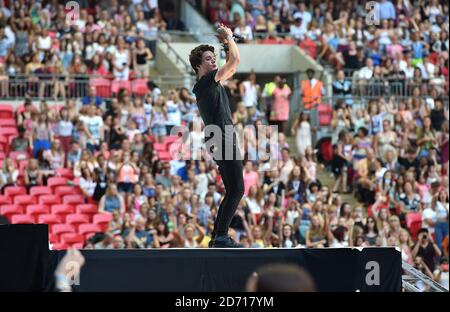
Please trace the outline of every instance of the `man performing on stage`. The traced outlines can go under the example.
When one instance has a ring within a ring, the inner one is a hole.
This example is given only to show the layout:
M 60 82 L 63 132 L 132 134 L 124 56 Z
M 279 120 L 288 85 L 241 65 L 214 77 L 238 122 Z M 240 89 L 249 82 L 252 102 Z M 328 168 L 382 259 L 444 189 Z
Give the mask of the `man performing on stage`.
M 244 193 L 243 170 L 242 159 L 236 157 L 235 151 L 239 152 L 234 131 L 232 137 L 225 136 L 225 126 L 233 126 L 228 97 L 224 88 L 220 83 L 232 77 L 240 60 L 238 48 L 233 39 L 233 34 L 231 30 L 223 25 L 220 25 L 217 36 L 221 43 L 228 45 L 227 58 L 226 63 L 219 69 L 216 62 L 216 56 L 214 52 L 214 47 L 207 45 L 201 45 L 192 50 L 189 57 L 192 68 L 195 70 L 198 80 L 193 89 L 196 96 L 199 110 L 205 126 L 214 125 L 219 127 L 222 132 L 218 143 L 222 145 L 222 157 L 213 157 L 217 164 L 226 189 L 226 193 L 219 207 L 216 218 L 212 235 L 212 239 L 209 246 L 213 248 L 235 248 L 241 246 L 232 239 L 228 234 L 229 226 L 239 203 Z M 225 158 L 225 149 L 233 149 L 233 155 L 232 159 Z

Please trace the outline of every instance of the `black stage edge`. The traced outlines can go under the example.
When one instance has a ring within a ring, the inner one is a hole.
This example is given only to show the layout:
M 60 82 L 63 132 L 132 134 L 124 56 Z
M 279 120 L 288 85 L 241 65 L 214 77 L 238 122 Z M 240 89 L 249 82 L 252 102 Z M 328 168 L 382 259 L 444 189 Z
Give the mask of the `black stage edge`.
M 48 225 L 44 224 L 33 225 L 23 224 L 17 224 L 15 225 L 0 225 L 0 292 L 13 291 L 45 291 L 51 281 L 47 280 L 50 256 L 48 238 Z
M 148 291 L 159 292 L 236 292 L 243 291 L 248 277 L 262 265 L 277 263 L 292 263 L 300 265 L 311 274 L 319 291 L 340 292 L 401 292 L 401 254 L 396 248 L 339 248 L 337 249 L 161 249 L 139 250 L 82 250 L 86 263 L 82 269 L 80 279 L 80 285 L 74 286 L 74 292 L 96 292 L 101 291 L 124 292 Z M 25 282 L 21 290 L 47 291 L 53 289 L 52 272 L 58 262 L 64 255 L 66 251 L 51 251 L 48 263 L 43 263 L 47 253 L 36 246 L 31 249 L 27 246 L 19 246 L 6 252 L 2 247 L 0 282 L 0 290 L 16 290 L 20 288 L 9 289 L 9 285 L 4 283 L 3 274 L 8 275 L 7 280 L 17 284 Z M 13 232 L 22 232 L 21 228 L 8 227 Z M 47 234 L 45 229 L 45 233 L 33 236 L 30 241 Z M 23 230 L 22 237 L 29 235 L 29 230 Z M 0 233 L 0 243 L 4 239 Z M 8 236 L 14 240 L 13 235 Z M 8 269 L 3 265 L 8 264 Z

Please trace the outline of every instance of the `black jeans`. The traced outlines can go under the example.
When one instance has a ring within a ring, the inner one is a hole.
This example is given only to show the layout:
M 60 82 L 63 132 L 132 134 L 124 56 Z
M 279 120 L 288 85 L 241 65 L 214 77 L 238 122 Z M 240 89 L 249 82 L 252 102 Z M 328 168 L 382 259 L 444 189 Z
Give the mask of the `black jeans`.
M 229 226 L 241 199 L 244 194 L 243 168 L 243 164 L 242 160 L 216 160 L 225 187 L 226 193 L 219 207 L 212 234 L 213 238 L 216 235 L 227 235 Z

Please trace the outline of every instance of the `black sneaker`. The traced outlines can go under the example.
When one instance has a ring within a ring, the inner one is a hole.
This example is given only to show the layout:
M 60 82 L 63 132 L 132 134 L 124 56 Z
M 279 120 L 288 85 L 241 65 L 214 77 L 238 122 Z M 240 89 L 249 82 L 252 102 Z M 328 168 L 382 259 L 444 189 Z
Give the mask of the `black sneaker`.
M 212 244 L 211 243 L 211 248 L 241 248 L 244 246 L 241 244 L 237 243 L 229 236 L 219 236 L 215 237 Z

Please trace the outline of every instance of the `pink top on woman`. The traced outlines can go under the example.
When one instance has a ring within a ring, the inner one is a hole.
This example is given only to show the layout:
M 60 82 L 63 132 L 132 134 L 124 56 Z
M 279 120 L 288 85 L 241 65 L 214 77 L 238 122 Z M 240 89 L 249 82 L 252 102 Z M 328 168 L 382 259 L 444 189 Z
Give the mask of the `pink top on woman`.
M 282 89 L 281 89 L 277 87 L 273 92 L 274 99 L 272 107 L 272 111 L 270 115 L 270 120 L 277 121 L 284 121 L 288 120 L 289 116 L 289 100 L 288 98 L 291 93 L 290 87 L 286 86 Z
M 248 195 L 249 189 L 250 191 L 251 186 L 259 184 L 258 183 L 258 173 L 254 171 L 249 171 L 251 172 L 244 172 L 243 176 L 244 182 L 244 191 L 245 195 Z

